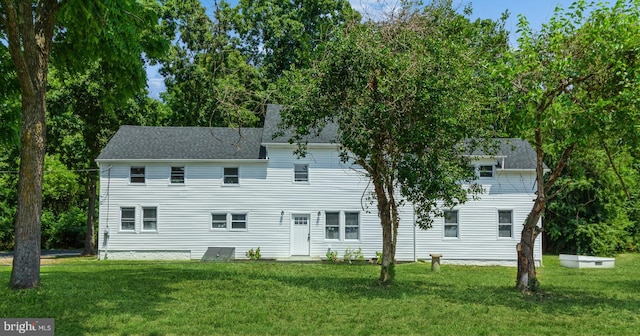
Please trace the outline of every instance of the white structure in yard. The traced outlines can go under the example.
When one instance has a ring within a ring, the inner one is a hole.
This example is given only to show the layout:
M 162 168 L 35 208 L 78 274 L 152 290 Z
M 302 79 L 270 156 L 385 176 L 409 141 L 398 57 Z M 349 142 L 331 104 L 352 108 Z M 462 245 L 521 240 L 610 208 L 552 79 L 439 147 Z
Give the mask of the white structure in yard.
M 99 256 L 104 259 L 201 259 L 209 247 L 235 247 L 234 259 L 243 259 L 248 250 L 260 247 L 263 258 L 285 259 L 294 258 L 323 259 L 329 249 L 342 256 L 346 248 L 361 249 L 367 260 L 382 250 L 382 231 L 375 204 L 366 199 L 372 185 L 359 168 L 340 162 L 338 145 L 334 143 L 336 128 L 329 126 L 319 135 L 309 140 L 307 157 L 299 158 L 294 154 L 295 144 L 289 144 L 286 136 L 273 138 L 279 123 L 279 106 L 269 105 L 264 128 L 151 127 L 123 126 L 108 143 L 97 159 L 100 169 Z M 401 221 L 398 233 L 396 257 L 399 261 L 429 260 L 432 253 L 443 254 L 442 263 L 516 265 L 516 249 L 522 225 L 533 204 L 535 188 L 535 154 L 528 142 L 518 139 L 502 139 L 497 155 L 474 157 L 480 181 L 486 191 L 480 198 L 447 210 L 445 218 L 437 217 L 431 229 L 425 231 L 415 227 L 412 205 L 401 207 Z M 535 249 L 537 262 L 541 262 L 541 239 L 537 239 Z

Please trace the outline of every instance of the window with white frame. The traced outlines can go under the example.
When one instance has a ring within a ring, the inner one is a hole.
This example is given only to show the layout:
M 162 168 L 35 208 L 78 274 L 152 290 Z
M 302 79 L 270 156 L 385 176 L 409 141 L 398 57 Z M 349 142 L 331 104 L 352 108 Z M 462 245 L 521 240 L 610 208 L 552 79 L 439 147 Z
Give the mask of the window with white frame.
M 136 211 L 135 207 L 122 207 L 121 210 L 121 223 L 120 230 L 123 231 L 135 231 L 135 215 Z
M 344 240 L 360 240 L 360 212 L 325 212 L 325 239 L 330 240 L 341 240 L 341 237 L 344 237 Z
M 355 240 L 359 239 L 359 212 L 345 212 L 345 239 L 351 239 Z
M 145 167 L 141 166 L 143 167 L 130 167 L 130 183 L 141 183 L 141 184 L 145 183 Z
M 340 212 L 325 212 L 325 239 L 331 239 L 340 240 Z
M 171 167 L 170 180 L 171 184 L 184 184 L 185 182 L 185 167 L 183 166 L 173 166 Z
M 237 167 L 226 167 L 224 168 L 223 177 L 223 183 L 225 184 L 232 185 L 239 184 L 239 168 Z
M 498 229 L 499 237 L 504 238 L 513 238 L 513 210 L 498 210 Z
M 459 237 L 459 224 L 458 211 L 457 210 L 453 211 L 444 211 L 444 237 Z
M 232 214 L 231 217 L 231 229 L 239 230 L 243 230 L 247 229 L 247 215 L 245 214 Z
M 223 213 L 212 213 L 211 218 L 211 229 L 236 230 L 246 230 L 248 226 L 247 225 L 248 222 L 246 213 L 241 214 Z
M 308 165 L 306 164 L 295 164 L 294 167 L 294 182 L 308 182 L 309 180 Z
M 492 178 L 494 175 L 494 166 L 492 165 L 480 165 L 478 168 L 479 177 L 484 178 Z
M 226 229 L 227 227 L 227 214 L 225 213 L 213 213 L 212 216 L 212 229 Z
M 155 207 L 144 207 L 142 208 L 143 216 L 143 223 L 142 230 L 145 231 L 157 231 L 157 208 Z

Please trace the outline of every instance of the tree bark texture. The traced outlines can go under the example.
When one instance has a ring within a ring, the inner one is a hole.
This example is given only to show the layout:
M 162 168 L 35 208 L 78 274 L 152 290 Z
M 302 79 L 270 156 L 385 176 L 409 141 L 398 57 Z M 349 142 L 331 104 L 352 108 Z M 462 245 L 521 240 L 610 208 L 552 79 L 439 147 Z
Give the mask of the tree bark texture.
M 380 174 L 375 172 L 371 172 L 376 196 L 379 217 L 381 221 L 383 241 L 383 251 L 381 269 L 379 280 L 382 284 L 390 284 L 392 281 L 394 276 L 395 250 L 395 239 L 394 234 L 396 231 L 393 226 L 392 213 L 392 206 L 388 196 L 384 181 Z
M 88 199 L 88 205 L 86 227 L 85 244 L 84 249 L 82 253 L 85 256 L 94 255 L 96 250 L 95 241 L 95 210 L 97 195 L 97 176 L 90 171 L 87 177 L 87 187 L 86 187 Z
M 45 151 L 45 138 L 46 130 L 44 113 L 39 112 L 44 110 L 44 93 L 40 96 L 29 99 L 23 99 L 23 117 L 21 135 L 21 157 L 18 188 L 18 207 L 15 224 L 15 244 L 13 266 L 10 283 L 11 287 L 15 289 L 24 288 L 31 288 L 39 286 L 41 227 L 42 190 L 43 166 Z
M 29 0 L 2 0 L 4 14 L 2 21 L 9 46 L 9 51 L 16 70 L 22 97 L 22 120 L 20 144 L 21 148 L 21 156 L 18 187 L 18 207 L 15 222 L 15 242 L 13 266 L 9 285 L 15 289 L 26 289 L 40 286 L 40 258 L 42 187 L 46 137 L 46 94 L 48 66 L 55 20 L 59 2 L 55 0 L 43 0 L 36 2 Z
M 539 282 L 537 279 L 534 256 L 534 247 L 535 240 L 541 231 L 538 224 L 544 204 L 537 204 L 542 202 L 536 200 L 534 207 L 527 217 L 521 235 L 520 243 L 516 245 L 518 265 L 517 274 L 517 282 L 516 286 L 519 291 L 524 292 L 529 292 L 537 290 L 539 287 Z

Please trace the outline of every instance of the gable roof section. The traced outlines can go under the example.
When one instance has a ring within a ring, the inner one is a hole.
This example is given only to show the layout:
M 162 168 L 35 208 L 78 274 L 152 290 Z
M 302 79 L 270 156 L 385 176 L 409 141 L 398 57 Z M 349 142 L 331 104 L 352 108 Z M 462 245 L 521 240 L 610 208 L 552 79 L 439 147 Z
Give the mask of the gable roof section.
M 109 160 L 217 160 L 221 159 L 230 160 L 265 159 L 265 149 L 261 146 L 262 128 L 244 128 L 240 129 L 211 127 L 158 127 L 136 126 L 122 126 L 105 147 L 97 158 L 98 161 Z
M 503 169 L 510 170 L 535 170 L 536 166 L 536 153 L 530 144 L 525 140 L 517 138 L 508 138 L 504 139 L 496 139 L 500 142 L 496 156 L 505 156 Z M 545 170 L 547 167 L 545 164 L 544 166 Z
M 267 106 L 262 143 L 288 143 L 293 134 L 290 130 L 285 130 L 283 135 L 274 138 L 273 135 L 280 131 L 281 118 L 279 113 L 283 106 L 271 104 Z M 323 144 L 336 143 L 338 131 L 338 126 L 334 123 L 328 123 L 318 135 L 317 132 L 312 131 L 308 137 L 304 139 L 307 143 Z
M 273 138 L 273 134 L 279 131 L 281 105 L 268 105 L 265 120 L 264 128 L 245 128 L 239 129 L 215 127 L 159 127 L 137 126 L 122 126 L 105 147 L 98 157 L 96 161 L 123 160 L 173 160 L 177 161 L 194 160 L 251 160 L 266 159 L 266 152 L 264 144 L 287 144 L 292 134 L 290 131 L 281 136 Z M 497 156 L 499 162 L 503 164 L 502 169 L 509 170 L 534 170 L 536 165 L 536 155 L 531 145 L 525 140 L 515 138 L 497 139 L 498 143 L 496 154 L 490 156 Z M 326 126 L 318 135 L 313 134 L 307 139 L 308 143 L 335 143 L 337 138 L 337 126 L 334 122 Z M 471 155 L 484 156 L 482 152 L 476 151 Z

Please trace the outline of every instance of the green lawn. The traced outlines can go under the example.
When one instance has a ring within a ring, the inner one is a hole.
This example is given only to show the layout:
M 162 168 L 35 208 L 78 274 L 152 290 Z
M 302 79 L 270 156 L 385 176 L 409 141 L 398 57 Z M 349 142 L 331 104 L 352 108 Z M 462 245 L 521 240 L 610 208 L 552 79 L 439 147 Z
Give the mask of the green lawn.
M 498 267 L 471 267 L 442 265 L 440 274 L 431 272 L 428 264 L 401 264 L 396 267 L 396 283 L 387 289 L 377 284 L 378 266 L 316 263 L 300 264 L 261 262 L 215 263 L 183 262 L 125 262 L 72 259 L 58 264 L 42 267 L 42 286 L 37 290 L 16 292 L 0 285 L 0 317 L 56 318 L 56 335 L 211 335 L 215 334 L 304 335 L 333 334 L 338 335 L 407 334 L 498 335 L 571 335 L 640 334 L 640 254 L 618 255 L 615 269 L 568 269 L 559 267 L 558 256 L 545 256 L 545 267 L 538 269 L 544 293 L 524 297 L 513 289 L 516 268 Z M 0 269 L 0 282 L 8 284 L 11 268 L 3 265 Z

